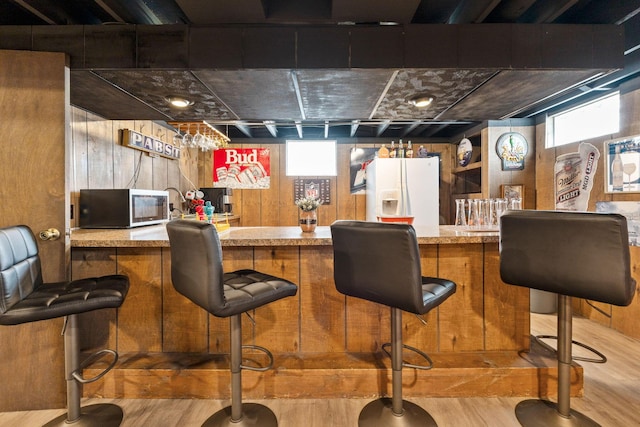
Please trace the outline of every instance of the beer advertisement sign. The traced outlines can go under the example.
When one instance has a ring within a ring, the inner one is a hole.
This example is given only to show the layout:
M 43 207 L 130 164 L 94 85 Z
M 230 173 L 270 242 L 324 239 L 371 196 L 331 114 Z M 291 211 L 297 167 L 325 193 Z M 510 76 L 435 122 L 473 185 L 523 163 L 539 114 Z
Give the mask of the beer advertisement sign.
M 226 148 L 217 150 L 213 152 L 213 186 L 217 188 L 260 189 L 266 189 L 270 187 L 270 150 L 267 148 Z

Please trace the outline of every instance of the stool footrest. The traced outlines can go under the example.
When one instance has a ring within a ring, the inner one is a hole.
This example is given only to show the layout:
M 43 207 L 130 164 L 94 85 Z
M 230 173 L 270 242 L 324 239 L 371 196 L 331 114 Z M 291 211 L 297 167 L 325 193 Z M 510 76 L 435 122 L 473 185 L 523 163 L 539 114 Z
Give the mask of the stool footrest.
M 71 375 L 74 379 L 80 383 L 85 384 L 93 382 L 98 380 L 101 378 L 113 368 L 117 362 L 118 358 L 118 354 L 113 350 L 108 349 L 104 349 L 94 353 L 89 356 L 80 364 L 79 368 L 71 373 Z M 112 362 L 101 372 L 95 376 L 91 378 L 84 378 L 82 375 L 83 368 L 84 369 L 98 360 L 107 355 L 113 356 Z
M 579 356 L 572 356 L 573 361 L 574 360 L 593 363 L 606 363 L 607 359 L 605 355 L 599 351 L 592 347 L 578 341 L 572 340 L 572 344 L 574 344 L 587 350 L 599 357 L 597 358 L 590 358 Z M 557 349 L 555 349 L 543 341 L 541 339 L 552 339 L 557 341 L 558 337 L 554 335 L 538 335 L 533 337 L 539 344 L 551 351 L 555 353 Z
M 402 366 L 405 367 L 423 370 L 430 370 L 433 366 L 433 362 L 431 358 L 427 354 L 420 350 L 414 347 L 403 344 L 402 347 L 415 353 L 419 355 L 425 359 L 428 363 L 428 365 L 419 365 L 408 363 L 403 360 Z M 381 347 L 384 352 L 391 358 L 391 353 L 389 352 L 388 347 L 391 347 L 392 343 L 384 343 Z
M 242 345 L 242 349 L 248 348 L 246 349 L 251 349 L 259 351 L 265 354 L 269 358 L 269 362 L 267 366 L 263 367 L 258 367 L 245 365 L 241 364 L 240 367 L 241 369 L 245 369 L 253 371 L 259 371 L 261 372 L 266 371 L 272 368 L 274 360 L 272 353 L 267 349 L 263 347 L 255 345 Z

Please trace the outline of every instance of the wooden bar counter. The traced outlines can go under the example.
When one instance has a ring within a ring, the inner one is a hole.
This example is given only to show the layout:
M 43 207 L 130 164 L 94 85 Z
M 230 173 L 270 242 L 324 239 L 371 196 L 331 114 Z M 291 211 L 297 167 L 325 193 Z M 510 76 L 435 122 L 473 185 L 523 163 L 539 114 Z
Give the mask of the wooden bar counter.
M 244 371 L 243 393 L 247 398 L 366 397 L 391 394 L 389 360 L 379 349 L 389 338 L 390 310 L 385 306 L 340 295 L 333 284 L 333 257 L 329 227 L 318 227 L 315 233 L 302 233 L 298 227 L 234 227 L 220 234 L 225 272 L 248 267 L 288 279 L 299 285 L 298 295 L 261 307 L 243 321 L 244 343 L 266 346 L 275 356 L 274 369 L 266 372 Z M 73 279 L 116 272 L 130 276 L 131 288 L 121 309 L 83 314 L 83 349 L 115 348 L 121 356 L 115 370 L 97 382 L 85 385 L 84 394 L 88 397 L 160 398 L 230 398 L 227 352 L 229 347 L 229 320 L 213 317 L 174 291 L 170 276 L 170 249 L 165 227 L 161 225 L 129 230 L 75 230 L 71 235 Z M 410 313 L 403 316 L 404 343 L 421 349 L 432 356 L 435 368 L 426 371 L 404 370 L 404 392 L 406 396 L 547 396 L 556 393 L 556 370 L 553 355 L 534 345 L 530 353 L 529 290 L 504 284 L 499 277 L 498 233 L 462 232 L 451 226 L 418 229 L 423 275 L 447 278 L 457 283 L 457 293 L 425 317 L 426 325 Z M 577 364 L 573 370 L 572 395 L 582 395 L 582 370 Z

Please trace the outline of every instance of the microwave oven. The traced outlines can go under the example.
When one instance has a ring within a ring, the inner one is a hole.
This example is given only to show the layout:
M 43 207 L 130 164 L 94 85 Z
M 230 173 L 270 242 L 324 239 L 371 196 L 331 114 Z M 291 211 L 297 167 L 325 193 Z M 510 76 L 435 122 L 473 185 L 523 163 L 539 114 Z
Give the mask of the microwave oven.
M 81 228 L 128 228 L 162 223 L 169 220 L 169 196 L 168 191 L 137 189 L 80 189 L 80 195 L 79 224 Z

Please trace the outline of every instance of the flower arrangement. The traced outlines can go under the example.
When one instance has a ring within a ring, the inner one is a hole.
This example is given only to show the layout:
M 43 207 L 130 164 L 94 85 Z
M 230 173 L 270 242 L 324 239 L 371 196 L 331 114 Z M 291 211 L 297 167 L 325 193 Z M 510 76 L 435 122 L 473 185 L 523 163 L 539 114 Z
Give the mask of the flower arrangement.
M 322 203 L 322 201 L 316 198 L 312 197 L 305 197 L 295 201 L 295 204 L 303 211 L 312 211 L 317 209 Z

